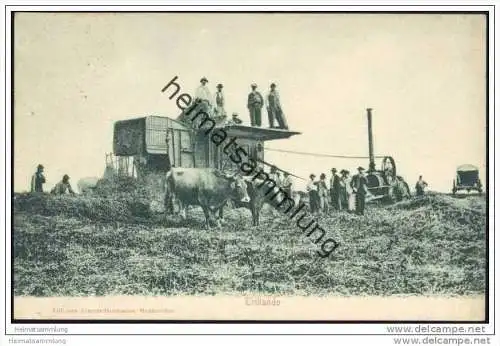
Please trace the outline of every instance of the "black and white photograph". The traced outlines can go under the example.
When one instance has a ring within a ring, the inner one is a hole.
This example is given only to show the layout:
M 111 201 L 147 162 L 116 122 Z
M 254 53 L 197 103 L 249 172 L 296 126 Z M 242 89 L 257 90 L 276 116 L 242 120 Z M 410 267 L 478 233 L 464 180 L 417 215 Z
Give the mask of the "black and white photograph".
M 10 242 L 13 319 L 27 320 L 288 321 L 456 321 L 481 323 L 488 319 L 488 264 L 493 215 L 489 217 L 492 143 L 489 101 L 489 15 L 487 11 L 442 12 L 244 12 L 96 11 L 20 11 L 11 12 L 11 90 L 5 90 L 11 101 L 12 163 L 11 219 Z

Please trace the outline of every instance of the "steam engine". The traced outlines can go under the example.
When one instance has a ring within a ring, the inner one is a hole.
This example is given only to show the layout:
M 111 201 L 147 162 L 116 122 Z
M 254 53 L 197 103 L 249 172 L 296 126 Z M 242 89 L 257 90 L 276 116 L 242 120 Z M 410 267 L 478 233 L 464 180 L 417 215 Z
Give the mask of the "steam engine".
M 369 156 L 369 166 L 367 172 L 368 189 L 376 198 L 389 203 L 402 200 L 410 197 L 410 192 L 409 187 L 402 177 L 397 175 L 395 160 L 390 156 L 385 156 L 382 160 L 381 169 L 377 171 L 375 164 L 373 144 L 372 125 L 372 108 L 367 108 L 368 132 Z

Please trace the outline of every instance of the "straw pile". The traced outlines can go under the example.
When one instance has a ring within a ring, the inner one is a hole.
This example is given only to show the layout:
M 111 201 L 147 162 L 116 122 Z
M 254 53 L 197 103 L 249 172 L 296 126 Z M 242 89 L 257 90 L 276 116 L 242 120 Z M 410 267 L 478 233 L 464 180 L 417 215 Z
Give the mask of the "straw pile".
M 203 215 L 199 208 L 192 209 L 187 223 L 148 217 L 149 223 L 138 222 L 133 216 L 137 211 L 130 200 L 119 198 L 111 204 L 110 197 L 16 197 L 14 219 L 14 287 L 16 295 L 83 295 L 134 294 L 149 295 L 247 293 L 313 295 L 329 294 L 348 295 L 434 294 L 455 295 L 483 293 L 485 288 L 486 249 L 485 245 L 486 213 L 484 196 L 459 199 L 437 194 L 396 204 L 390 207 L 370 206 L 364 218 L 344 213 L 333 213 L 316 220 L 327 230 L 328 236 L 342 243 L 330 258 L 316 260 L 317 245 L 311 243 L 295 225 L 295 221 L 279 217 L 268 208 L 262 212 L 260 227 L 251 227 L 250 211 L 243 209 L 230 210 L 226 215 L 226 224 L 222 230 L 205 231 L 202 227 Z

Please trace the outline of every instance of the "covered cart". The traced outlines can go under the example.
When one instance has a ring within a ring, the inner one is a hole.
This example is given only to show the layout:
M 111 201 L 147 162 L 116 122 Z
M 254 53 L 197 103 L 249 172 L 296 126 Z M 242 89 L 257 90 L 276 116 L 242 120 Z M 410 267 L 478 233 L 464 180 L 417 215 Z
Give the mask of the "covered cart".
M 468 193 L 472 190 L 479 191 L 477 192 L 482 193 L 483 189 L 482 184 L 479 178 L 479 169 L 475 165 L 465 164 L 458 167 L 456 171 L 456 177 L 453 182 L 452 194 L 454 194 L 458 191 L 463 190 L 467 190 Z

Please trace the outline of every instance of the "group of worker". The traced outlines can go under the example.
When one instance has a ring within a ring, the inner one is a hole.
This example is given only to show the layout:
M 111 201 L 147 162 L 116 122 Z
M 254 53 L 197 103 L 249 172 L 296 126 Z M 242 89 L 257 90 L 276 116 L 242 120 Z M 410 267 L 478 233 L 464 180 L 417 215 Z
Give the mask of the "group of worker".
M 358 174 L 351 177 L 350 171 L 343 169 L 338 173 L 336 168 L 331 168 L 331 176 L 328 183 L 324 173 L 321 173 L 318 181 L 315 174 L 311 174 L 306 189 L 309 196 L 309 203 L 311 214 L 328 213 L 331 209 L 339 211 L 344 210 L 349 212 L 353 212 L 358 215 L 364 215 L 366 195 L 369 194 L 364 167 L 358 167 Z
M 43 193 L 44 191 L 43 185 L 47 182 L 44 173 L 44 167 L 42 164 L 38 164 L 36 172 L 33 175 L 31 181 L 31 187 L 30 191 L 33 193 Z M 69 193 L 75 196 L 75 193 L 71 186 L 70 181 L 69 183 L 70 178 L 66 173 L 62 178 L 62 180 L 55 185 L 50 191 L 50 193 L 56 195 L 60 195 Z
M 283 171 L 278 170 L 274 165 L 270 169 L 269 176 L 270 180 L 274 181 L 276 183 L 275 187 L 283 189 L 281 190 L 285 192 L 286 192 L 287 196 L 292 196 L 293 186 L 293 182 L 291 178 L 290 173 Z
M 325 173 L 321 173 L 318 180 L 316 180 L 316 174 L 311 174 L 306 188 L 309 198 L 309 206 L 312 214 L 327 213 L 332 209 L 338 211 L 345 210 L 349 212 L 353 212 L 358 215 L 364 215 L 366 196 L 370 193 L 367 186 L 368 182 L 363 167 L 358 167 L 358 174 L 351 177 L 348 170 L 343 169 L 337 174 L 337 168 L 331 168 L 331 176 L 327 184 Z M 293 181 L 289 172 L 279 170 L 273 165 L 269 173 L 269 178 L 273 180 L 276 184 L 275 186 L 286 192 L 288 196 L 292 196 L 293 186 Z M 31 181 L 31 192 L 42 193 L 44 192 L 43 186 L 46 182 L 43 165 L 39 164 L 36 171 L 33 175 Z M 69 194 L 76 195 L 70 184 L 70 177 L 65 173 L 61 181 L 56 184 L 49 192 L 55 195 Z M 417 196 L 423 196 L 425 189 L 428 185 L 424 180 L 420 175 L 415 187 Z
M 275 83 L 270 83 L 270 89 L 265 98 L 262 95 L 257 89 L 257 83 L 251 83 L 251 91 L 248 95 L 247 102 L 247 107 L 249 114 L 251 126 L 262 127 L 262 108 L 265 106 L 267 110 L 269 125 L 270 128 L 288 129 L 288 125 L 284 114 L 282 108 L 279 95 Z M 213 98 L 207 85 L 209 80 L 204 76 L 200 81 L 200 85 L 195 92 L 194 102 L 203 102 L 207 103 L 210 109 L 213 109 L 214 117 L 226 122 L 226 125 L 237 125 L 242 123 L 238 113 L 232 113 L 231 119 L 227 119 L 225 99 L 223 88 L 223 84 L 217 84 L 217 90 Z M 277 124 L 275 127 L 275 120 Z
M 371 194 L 368 188 L 368 181 L 363 167 L 357 167 L 358 173 L 351 178 L 349 170 L 342 169 L 338 175 L 336 167 L 331 169 L 331 176 L 328 184 L 324 173 L 320 174 L 319 180 L 316 180 L 316 174 L 311 174 L 306 189 L 309 196 L 309 203 L 310 209 L 312 214 L 324 213 L 328 213 L 331 209 L 339 211 L 344 210 L 360 215 L 364 215 L 366 197 Z M 418 181 L 415 186 L 416 196 L 423 196 L 428 185 L 420 174 Z

